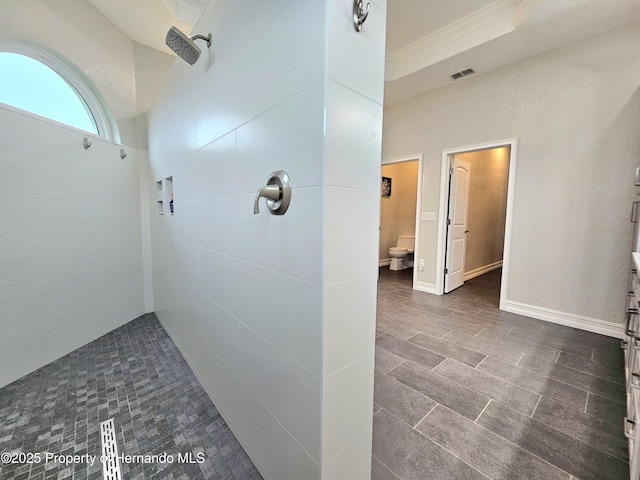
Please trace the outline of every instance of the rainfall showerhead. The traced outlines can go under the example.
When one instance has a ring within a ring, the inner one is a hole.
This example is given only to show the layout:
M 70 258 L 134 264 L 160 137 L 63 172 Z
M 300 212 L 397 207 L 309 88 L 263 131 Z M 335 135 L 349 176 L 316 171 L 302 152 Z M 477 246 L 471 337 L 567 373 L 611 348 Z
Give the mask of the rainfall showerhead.
M 177 27 L 172 26 L 168 32 L 166 38 L 166 44 L 181 58 L 191 65 L 195 64 L 201 53 L 200 48 L 195 44 L 194 40 L 206 40 L 207 44 L 207 48 L 211 46 L 211 33 L 206 36 L 200 35 L 196 35 L 189 37 L 182 32 Z

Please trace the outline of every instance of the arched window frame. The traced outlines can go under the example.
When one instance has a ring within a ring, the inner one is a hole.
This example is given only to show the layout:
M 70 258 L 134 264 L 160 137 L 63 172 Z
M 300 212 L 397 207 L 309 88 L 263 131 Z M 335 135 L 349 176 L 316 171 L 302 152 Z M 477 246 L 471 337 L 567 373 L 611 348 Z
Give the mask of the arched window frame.
M 103 97 L 90 79 L 71 62 L 60 55 L 43 47 L 19 42 L 0 43 L 0 52 L 14 53 L 28 57 L 50 68 L 69 84 L 78 94 L 87 106 L 97 128 L 99 136 L 114 143 L 120 143 L 120 136 L 116 121 L 107 108 Z

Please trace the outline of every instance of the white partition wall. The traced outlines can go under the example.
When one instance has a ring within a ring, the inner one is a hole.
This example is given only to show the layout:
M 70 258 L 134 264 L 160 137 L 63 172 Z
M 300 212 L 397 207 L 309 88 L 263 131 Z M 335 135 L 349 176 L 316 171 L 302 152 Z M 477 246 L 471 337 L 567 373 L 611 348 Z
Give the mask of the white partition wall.
M 278 479 L 369 479 L 370 468 L 379 204 L 379 189 L 386 2 L 374 2 L 362 32 L 354 31 L 351 0 L 244 2 L 210 1 L 193 33 L 212 33 L 213 44 L 192 67 L 178 58 L 150 111 L 150 201 L 155 311 L 199 377 L 212 399 L 265 478 Z M 262 199 L 259 214 L 253 215 L 254 196 L 273 170 L 287 170 L 293 186 L 291 205 L 284 216 L 270 215 Z M 171 176 L 175 215 L 159 214 L 152 205 L 167 198 L 156 185 Z
M 127 158 L 121 159 L 119 146 L 77 130 L 3 106 L 0 111 L 0 214 L 2 221 L 0 229 L 0 388 L 17 379 L 94 340 L 104 334 L 145 313 L 141 237 L 140 182 L 137 150 L 127 147 Z M 84 135 L 92 145 L 86 150 L 83 146 Z

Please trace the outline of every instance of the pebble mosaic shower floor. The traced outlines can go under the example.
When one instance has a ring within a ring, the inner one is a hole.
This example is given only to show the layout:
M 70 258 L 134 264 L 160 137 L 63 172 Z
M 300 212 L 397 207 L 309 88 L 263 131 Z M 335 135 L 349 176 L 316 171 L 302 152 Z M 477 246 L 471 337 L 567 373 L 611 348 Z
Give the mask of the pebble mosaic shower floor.
M 102 479 L 100 423 L 113 417 L 117 436 L 119 455 L 126 460 L 121 463 L 122 479 L 180 479 L 253 480 L 262 478 L 203 389 L 186 362 L 153 313 L 147 314 L 113 331 L 5 387 L 0 390 L 0 452 L 14 452 L 9 462 L 0 462 L 0 479 L 92 479 Z

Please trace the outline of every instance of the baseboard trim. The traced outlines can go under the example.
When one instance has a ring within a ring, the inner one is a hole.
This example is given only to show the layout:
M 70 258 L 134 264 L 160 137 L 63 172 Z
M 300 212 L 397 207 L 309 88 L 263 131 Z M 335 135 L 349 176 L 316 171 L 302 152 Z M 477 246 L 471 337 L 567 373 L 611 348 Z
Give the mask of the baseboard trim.
M 624 336 L 624 325 L 602 320 L 554 310 L 507 300 L 504 304 L 503 308 L 505 311 L 538 319 L 591 332 L 622 339 Z
M 484 274 L 502 267 L 504 262 L 501 260 L 500 261 L 489 264 L 475 269 L 468 272 L 465 272 L 464 277 L 464 281 L 466 281 L 474 278 Z
M 383 259 L 379 260 L 379 267 L 382 267 L 390 265 L 391 261 L 391 258 L 387 258 L 389 259 Z
M 418 281 L 415 285 L 415 290 L 416 290 L 427 293 L 433 294 L 437 294 L 435 284 L 432 284 Z

